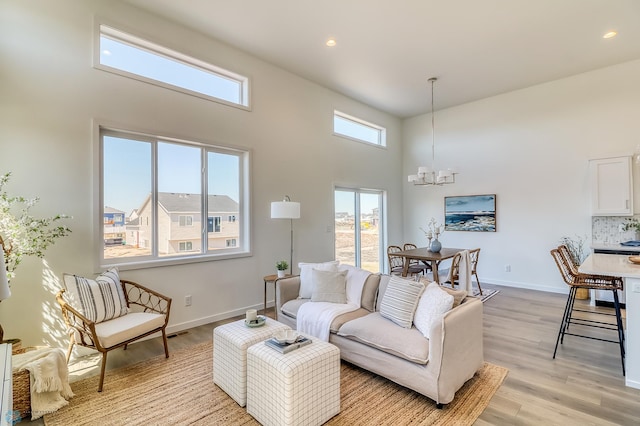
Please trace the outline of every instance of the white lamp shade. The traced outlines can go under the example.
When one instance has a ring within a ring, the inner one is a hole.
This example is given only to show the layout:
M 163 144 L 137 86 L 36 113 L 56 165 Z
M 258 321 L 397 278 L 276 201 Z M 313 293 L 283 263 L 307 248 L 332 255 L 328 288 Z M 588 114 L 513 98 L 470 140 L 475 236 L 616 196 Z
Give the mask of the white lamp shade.
M 3 248 L 0 244 L 0 300 L 8 299 L 11 295 L 7 274 L 6 265 Z
M 271 202 L 271 219 L 300 219 L 300 203 L 296 202 L 288 201 L 282 201 L 278 202 Z

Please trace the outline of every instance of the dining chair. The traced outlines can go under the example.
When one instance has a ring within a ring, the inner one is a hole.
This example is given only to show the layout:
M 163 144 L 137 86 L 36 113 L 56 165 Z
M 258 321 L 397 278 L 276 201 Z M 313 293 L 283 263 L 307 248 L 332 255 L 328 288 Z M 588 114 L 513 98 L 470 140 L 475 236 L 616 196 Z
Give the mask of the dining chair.
M 423 264 L 425 268 L 423 272 L 425 275 L 427 272 L 432 270 L 431 264 L 427 261 L 420 261 L 416 259 L 410 259 L 410 267 L 413 266 L 423 266 Z M 406 243 L 403 246 L 403 251 L 415 249 L 419 248 L 415 244 L 411 243 Z
M 619 300 L 618 291 L 623 290 L 623 279 L 619 277 L 580 273 L 572 258 L 567 245 L 561 245 L 550 252 L 566 284 L 570 286 L 570 291 L 568 296 L 553 355 L 555 359 L 559 343 L 563 344 L 564 336 L 568 335 L 619 344 L 622 363 L 623 377 L 625 373 L 625 352 L 624 343 L 625 339 Z M 577 290 L 582 288 L 587 289 L 609 290 L 613 292 L 615 314 L 594 310 L 577 309 L 575 305 Z M 594 327 L 600 329 L 613 330 L 617 331 L 618 341 L 568 332 L 570 325 L 582 327 Z M 584 318 L 584 314 L 579 317 L 574 316 L 575 311 L 589 315 L 594 314 L 608 316 L 615 316 L 616 320 L 615 325 L 610 322 L 598 321 Z
M 479 292 L 481 296 L 483 295 L 480 282 L 477 273 L 477 266 L 480 252 L 481 248 L 475 248 L 477 249 L 469 250 L 469 255 L 471 266 L 471 274 L 475 277 Z
M 391 275 L 402 275 L 404 267 L 405 258 L 394 254 L 404 250 L 399 246 L 395 245 L 391 245 L 387 247 L 387 251 L 389 266 L 389 270 Z M 407 274 L 413 276 L 419 275 L 423 273 L 427 268 L 423 265 L 411 265 L 410 263 Z

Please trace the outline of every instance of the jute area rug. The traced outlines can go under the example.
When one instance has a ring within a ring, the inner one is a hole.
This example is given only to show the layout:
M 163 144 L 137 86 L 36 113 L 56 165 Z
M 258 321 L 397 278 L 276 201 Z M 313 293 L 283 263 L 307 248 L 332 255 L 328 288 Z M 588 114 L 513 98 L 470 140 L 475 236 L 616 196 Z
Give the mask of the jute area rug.
M 103 393 L 97 393 L 98 375 L 70 384 L 76 396 L 66 406 L 55 413 L 45 415 L 44 422 L 46 426 L 91 425 L 258 425 L 257 421 L 212 382 L 212 342 L 171 353 L 169 360 L 162 356 L 106 373 Z M 471 425 L 483 411 L 507 375 L 508 369 L 488 363 L 458 391 L 454 401 L 440 410 L 432 400 L 367 371 L 343 362 L 341 369 L 341 412 L 329 421 L 326 425 Z

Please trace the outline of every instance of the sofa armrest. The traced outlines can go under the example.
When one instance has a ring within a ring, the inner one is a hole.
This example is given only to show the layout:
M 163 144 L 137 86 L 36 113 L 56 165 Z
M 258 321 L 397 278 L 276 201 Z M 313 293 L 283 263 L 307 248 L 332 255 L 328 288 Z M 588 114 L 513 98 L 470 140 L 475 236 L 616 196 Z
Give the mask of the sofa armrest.
M 431 329 L 431 338 L 429 342 L 429 363 L 434 363 L 433 367 L 438 368 L 438 391 L 440 402 L 448 403 L 452 399 L 455 392 L 461 385 L 472 377 L 484 365 L 483 350 L 483 304 L 480 299 L 469 297 L 464 303 L 446 313 L 441 321 L 433 325 Z
M 275 297 L 276 311 L 280 313 L 282 305 L 291 300 L 295 299 L 299 296 L 300 284 L 300 276 L 292 276 L 294 277 L 281 278 L 277 279 L 275 283 L 275 287 L 276 291 Z

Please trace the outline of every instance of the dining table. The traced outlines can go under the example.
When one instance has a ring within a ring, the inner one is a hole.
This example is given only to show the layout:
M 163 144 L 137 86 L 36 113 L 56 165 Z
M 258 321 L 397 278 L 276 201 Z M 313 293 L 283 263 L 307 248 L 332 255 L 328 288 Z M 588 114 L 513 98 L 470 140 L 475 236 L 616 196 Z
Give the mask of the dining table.
M 442 247 L 439 252 L 433 252 L 427 247 L 418 247 L 420 248 L 405 250 L 394 253 L 395 256 L 400 256 L 404 258 L 404 265 L 402 275 L 405 278 L 408 274 L 410 260 L 416 260 L 429 263 L 432 269 L 433 279 L 436 282 L 440 283 L 438 273 L 438 267 L 441 261 L 453 258 L 458 253 L 466 249 L 456 248 L 450 248 Z

